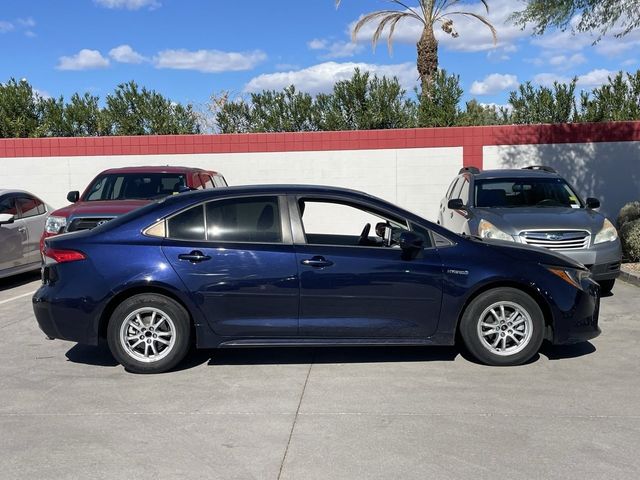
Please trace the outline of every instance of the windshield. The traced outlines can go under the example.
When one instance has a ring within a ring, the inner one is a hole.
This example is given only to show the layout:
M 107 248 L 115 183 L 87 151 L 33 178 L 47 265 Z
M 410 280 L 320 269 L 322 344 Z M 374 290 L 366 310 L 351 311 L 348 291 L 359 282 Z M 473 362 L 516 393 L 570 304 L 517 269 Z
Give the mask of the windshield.
M 502 178 L 484 180 L 480 179 L 475 181 L 475 189 L 474 202 L 476 207 L 491 207 L 506 208 L 529 207 L 559 207 L 582 208 L 583 204 L 576 193 L 572 189 L 562 178 Z
M 181 174 L 157 173 L 131 173 L 129 174 L 112 174 L 100 175 L 89 188 L 84 200 L 85 201 L 126 200 L 133 199 L 143 199 L 147 200 L 165 197 L 179 192 L 181 188 L 186 186 L 185 176 Z

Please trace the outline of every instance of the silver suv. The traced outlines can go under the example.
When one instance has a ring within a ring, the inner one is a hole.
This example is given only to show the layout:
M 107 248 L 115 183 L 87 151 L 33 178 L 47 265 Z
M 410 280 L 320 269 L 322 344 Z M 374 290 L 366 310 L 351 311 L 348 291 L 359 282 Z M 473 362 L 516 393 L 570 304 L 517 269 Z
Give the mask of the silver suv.
M 621 255 L 621 246 L 615 226 L 601 214 L 594 210 L 600 207 L 598 199 L 588 198 L 584 202 L 572 186 L 553 169 L 543 166 L 532 166 L 520 170 L 514 169 L 480 171 L 474 167 L 464 167 L 453 181 L 440 205 L 438 223 L 454 232 L 483 238 L 515 242 L 549 249 L 570 257 L 588 267 L 604 293 L 610 292 L 620 271 Z

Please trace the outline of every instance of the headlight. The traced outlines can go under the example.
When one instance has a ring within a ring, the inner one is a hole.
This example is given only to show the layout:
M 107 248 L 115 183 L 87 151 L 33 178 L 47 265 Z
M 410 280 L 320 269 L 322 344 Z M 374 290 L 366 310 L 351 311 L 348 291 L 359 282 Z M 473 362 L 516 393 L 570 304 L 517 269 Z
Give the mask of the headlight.
M 514 237 L 506 233 L 496 227 L 491 223 L 483 219 L 479 222 L 478 234 L 481 238 L 502 240 L 507 241 L 514 241 Z
M 59 234 L 66 227 L 67 223 L 67 218 L 58 216 L 51 216 L 47 218 L 45 226 L 45 232 L 51 234 Z
M 605 219 L 603 226 L 599 233 L 595 236 L 594 244 L 604 243 L 607 242 L 614 241 L 618 239 L 618 234 L 616 229 L 614 225 L 607 219 Z
M 582 289 L 582 280 L 591 276 L 591 272 L 587 270 L 576 269 L 564 267 L 546 266 L 547 270 L 560 278 L 571 285 L 579 289 Z

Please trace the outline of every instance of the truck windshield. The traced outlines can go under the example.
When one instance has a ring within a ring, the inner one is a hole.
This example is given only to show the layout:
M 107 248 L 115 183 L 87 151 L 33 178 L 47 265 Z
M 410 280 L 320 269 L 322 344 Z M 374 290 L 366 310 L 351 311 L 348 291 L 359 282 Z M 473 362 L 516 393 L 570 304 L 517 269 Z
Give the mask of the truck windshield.
M 525 207 L 557 207 L 580 208 L 584 206 L 579 197 L 567 183 L 562 178 L 502 178 L 498 179 L 476 179 L 475 184 L 475 207 L 487 207 L 510 208 Z
M 107 174 L 98 176 L 89 188 L 87 193 L 83 199 L 85 201 L 125 200 L 132 199 L 141 199 L 148 200 L 160 198 L 179 192 L 181 188 L 186 186 L 185 176 L 181 174 L 157 173 L 129 173 L 125 174 Z

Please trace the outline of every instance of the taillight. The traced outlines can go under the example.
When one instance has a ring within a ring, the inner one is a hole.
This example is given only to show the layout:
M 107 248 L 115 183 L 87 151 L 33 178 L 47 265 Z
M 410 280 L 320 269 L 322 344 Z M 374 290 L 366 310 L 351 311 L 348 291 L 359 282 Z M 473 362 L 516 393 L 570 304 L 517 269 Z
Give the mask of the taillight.
M 52 260 L 56 263 L 65 263 L 83 260 L 87 257 L 82 253 L 78 251 L 73 250 L 55 249 L 45 247 L 44 254 L 45 260 L 48 259 Z

